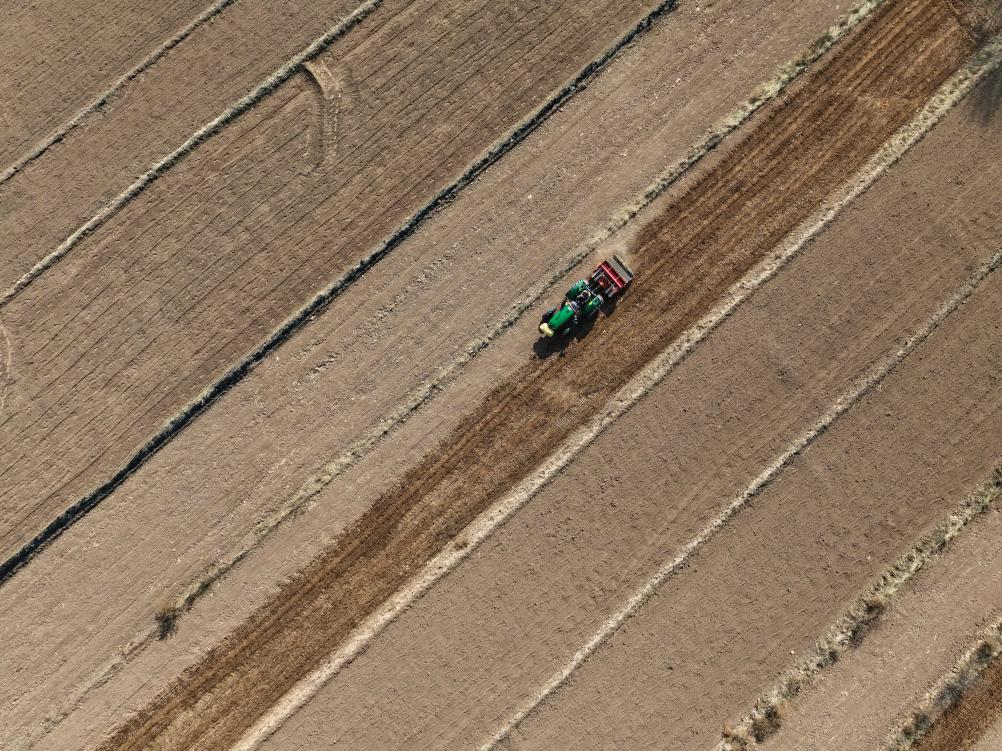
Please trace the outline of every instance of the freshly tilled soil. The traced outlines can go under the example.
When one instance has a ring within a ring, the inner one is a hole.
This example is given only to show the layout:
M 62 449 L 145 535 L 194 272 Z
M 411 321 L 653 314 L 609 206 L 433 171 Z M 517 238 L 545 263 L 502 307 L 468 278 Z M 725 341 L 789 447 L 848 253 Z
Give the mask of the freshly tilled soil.
M 350 630 L 486 506 L 532 468 L 652 356 L 662 349 L 815 207 L 827 193 L 854 172 L 877 147 L 916 111 L 971 50 L 971 41 L 941 1 L 890 2 L 795 93 L 780 104 L 734 153 L 651 226 L 634 252 L 638 281 L 613 315 L 598 321 L 591 332 L 563 355 L 529 365 L 499 387 L 448 442 L 371 509 L 340 543 L 296 578 L 285 591 L 153 705 L 125 726 L 106 748 L 174 747 L 203 748 L 227 744 L 340 642 Z

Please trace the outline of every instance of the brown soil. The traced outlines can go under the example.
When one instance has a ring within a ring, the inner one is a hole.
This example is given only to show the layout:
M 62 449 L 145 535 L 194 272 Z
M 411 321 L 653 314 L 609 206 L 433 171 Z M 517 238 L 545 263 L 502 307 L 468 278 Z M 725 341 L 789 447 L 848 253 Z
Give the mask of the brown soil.
M 1002 659 L 997 659 L 984 672 L 975 684 L 964 691 L 962 699 L 936 721 L 922 740 L 914 746 L 915 751 L 963 751 L 973 748 L 982 737 L 1002 716 Z
M 193 20 L 203 8 L 203 0 L 180 0 L 176 2 L 132 2 L 124 3 L 61 1 L 40 4 L 8 3 L 3 10 L 4 37 L 0 47 L 0 155 L 0 172 L 110 87 L 115 81 Z
M 886 740 L 910 716 L 923 695 L 954 667 L 968 648 L 979 640 L 985 627 L 1002 617 L 1002 517 L 997 498 L 993 507 L 961 533 L 940 557 L 933 560 L 891 600 L 878 624 L 857 647 L 832 666 L 785 708 L 783 729 L 763 747 L 772 751 L 823 751 L 832 747 L 845 751 L 868 751 L 886 746 Z
M 318 167 L 307 160 L 316 87 L 301 78 L 288 83 L 224 134 L 153 186 L 3 308 L 3 320 L 11 337 L 18 373 L 0 429 L 0 480 L 5 484 L 0 549 L 7 559 L 65 509 L 109 480 L 159 429 L 299 309 L 318 289 L 342 275 L 559 87 L 635 25 L 647 3 L 607 1 L 584 9 L 578 3 L 445 6 L 434 2 L 413 4 L 371 34 L 349 35 L 322 59 L 343 78 L 346 116 L 339 123 L 335 157 Z
M 829 0 L 798 6 L 798 15 L 776 14 L 777 0 L 737 0 L 698 12 L 691 6 L 665 17 L 620 56 L 596 80 L 492 168 L 237 385 L 94 510 L 5 585 L 0 630 L 8 646 L 0 658 L 0 672 L 17 677 L 0 688 L 0 737 L 36 736 L 44 718 L 73 705 L 77 690 L 128 642 L 149 631 L 162 597 L 172 601 L 215 560 L 230 553 L 259 519 L 284 502 L 311 475 L 401 405 L 412 392 L 508 314 L 512 303 L 556 268 L 595 231 L 700 139 L 706 126 L 726 116 L 782 63 L 797 57 L 829 27 L 838 12 Z M 311 559 L 486 393 L 492 383 L 530 356 L 538 311 L 533 311 L 478 356 L 475 373 L 465 373 L 432 399 L 432 408 L 413 413 L 411 437 L 384 445 L 350 477 L 341 475 L 308 506 L 309 512 L 293 519 L 178 622 L 178 632 L 168 641 L 155 641 L 53 733 L 51 746 L 76 745 L 106 732 L 198 658 L 266 598 L 279 582 Z M 955 265 L 939 261 L 914 267 L 947 285 L 956 285 Z M 203 619 L 201 605 L 233 605 Z M 742 66 L 733 66 L 734 49 L 742 49 Z M 88 587 L 79 587 L 79 572 L 86 570 Z
M 833 59 L 775 111 L 712 175 L 670 208 L 635 251 L 644 277 L 612 317 L 601 319 L 589 336 L 563 356 L 530 366 L 499 387 L 450 442 L 365 515 L 336 548 L 316 562 L 181 683 L 119 733 L 109 747 L 215 746 L 232 740 L 405 579 L 493 499 L 531 468 L 635 371 L 661 349 L 794 226 L 920 106 L 971 49 L 967 37 L 941 2 L 891 3 L 838 50 Z M 629 335 L 638 327 L 653 334 L 644 341 Z
M 512 745 L 519 749 L 578 748 L 712 748 L 726 723 L 748 711 L 753 701 L 774 684 L 780 672 L 811 647 L 816 637 L 892 561 L 987 477 L 997 460 L 1002 430 L 1002 398 L 993 375 L 1002 359 L 1002 344 L 986 324 L 1002 302 L 1002 275 L 995 273 L 887 378 L 798 457 L 659 588 L 650 601 L 512 734 Z M 820 746 L 826 749 L 844 748 L 836 742 Z
M 624 415 L 472 555 L 388 627 L 264 745 L 267 751 L 297 748 L 475 748 L 549 680 L 648 576 L 677 552 L 865 370 L 919 327 L 975 267 L 998 249 L 997 224 L 1002 197 L 983 202 L 1002 172 L 1002 143 L 977 123 L 965 102 L 786 267 L 709 336 L 661 385 Z M 781 600 L 791 581 L 764 583 L 755 592 L 765 611 L 740 644 L 721 643 L 691 650 L 679 644 L 679 633 L 705 634 L 717 612 L 744 605 L 747 587 L 741 578 L 691 577 L 704 623 L 674 630 L 655 617 L 625 624 L 623 634 L 648 635 L 645 653 L 627 667 L 619 650 L 594 673 L 584 668 L 547 703 L 556 705 L 545 723 L 557 725 L 568 705 L 561 700 L 586 673 L 599 701 L 561 726 L 581 725 L 605 748 L 710 748 L 724 723 L 744 713 L 776 672 L 846 604 L 840 597 L 899 552 L 929 521 L 942 515 L 996 452 L 1000 424 L 985 402 L 956 403 L 955 393 L 990 389 L 997 360 L 987 358 L 937 375 L 935 391 L 927 381 L 961 346 L 914 372 L 915 363 L 932 357 L 924 346 L 900 365 L 899 372 L 911 371 L 909 391 L 856 405 L 869 416 L 846 431 L 836 422 L 829 435 L 842 435 L 835 449 L 822 437 L 815 446 L 825 457 L 811 460 L 818 490 L 786 489 L 780 517 L 818 534 L 827 559 L 788 609 Z M 760 570 L 772 555 L 796 562 L 802 549 L 765 547 L 746 529 L 744 512 L 729 523 L 749 545 L 747 569 Z M 941 430 L 970 411 L 987 416 L 980 425 L 965 424 L 963 449 L 954 434 L 944 446 Z M 541 746 L 587 747 L 584 739 L 561 742 L 556 732 Z M 809 748 L 874 749 L 878 744 L 850 745 L 841 741 Z M 344 486 L 324 499 L 330 505 L 359 491 Z M 732 536 L 720 559 L 733 561 L 740 547 Z M 774 649 L 771 638 L 780 628 L 791 637 Z M 848 448 L 844 474 L 830 465 Z M 957 383 L 953 374 L 977 370 L 978 376 Z M 531 321 L 515 335 L 527 347 Z

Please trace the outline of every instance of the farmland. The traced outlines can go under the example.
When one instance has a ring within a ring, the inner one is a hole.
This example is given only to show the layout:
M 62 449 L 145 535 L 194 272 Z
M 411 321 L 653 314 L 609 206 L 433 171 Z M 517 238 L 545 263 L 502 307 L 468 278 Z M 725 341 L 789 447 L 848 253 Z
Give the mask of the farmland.
M 715 748 L 869 748 L 890 742 L 1000 615 L 997 581 L 978 575 L 974 561 L 998 549 L 993 495 L 833 664 L 810 669 L 767 733 L 748 715 L 892 563 L 927 535 L 1002 466 L 1002 264 L 998 25 L 988 4 L 922 0 L 868 1 L 850 9 L 828 0 L 683 3 L 301 3 L 289 14 L 251 0 L 133 15 L 95 7 L 95 33 L 20 10 L 8 88 L 45 94 L 5 113 L 0 179 L 2 403 L 0 410 L 0 633 L 8 646 L 0 657 L 0 746 L 15 748 Z M 539 341 L 536 321 L 569 284 L 614 251 L 631 263 L 637 278 L 622 300 L 564 342 Z M 991 668 L 918 744 L 951 733 L 995 674 Z M 867 688 L 866 706 L 840 700 L 870 672 L 896 675 Z M 926 657 L 898 674 L 880 645 Z M 991 745 L 991 723 L 964 732 Z M 33 65 L 39 44 L 58 49 Z

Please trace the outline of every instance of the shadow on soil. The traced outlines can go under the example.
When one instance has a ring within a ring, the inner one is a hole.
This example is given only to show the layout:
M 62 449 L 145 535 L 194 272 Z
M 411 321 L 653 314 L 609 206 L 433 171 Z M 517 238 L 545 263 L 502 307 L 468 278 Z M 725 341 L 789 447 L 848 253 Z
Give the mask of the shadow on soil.
M 591 332 L 600 316 L 613 316 L 618 300 L 613 300 L 602 306 L 599 313 L 583 321 L 568 334 L 551 338 L 543 336 L 539 337 L 533 346 L 537 358 L 545 360 L 553 356 L 562 357 L 573 342 L 580 342 Z
M 999 117 L 999 111 L 1002 107 L 1002 65 L 993 71 L 974 91 L 973 100 L 973 107 L 975 115 L 983 125 L 988 126 L 1002 121 Z

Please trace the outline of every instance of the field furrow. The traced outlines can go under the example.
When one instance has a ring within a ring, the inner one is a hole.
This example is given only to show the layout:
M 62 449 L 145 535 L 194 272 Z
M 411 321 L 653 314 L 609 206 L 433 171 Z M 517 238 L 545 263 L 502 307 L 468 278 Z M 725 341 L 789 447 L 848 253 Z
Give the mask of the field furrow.
M 18 373 L 0 423 L 0 480 L 9 490 L 3 500 L 2 554 L 9 560 L 67 507 L 87 510 L 101 487 L 132 468 L 170 436 L 192 416 L 188 405 L 206 390 L 215 394 L 262 355 L 258 350 L 286 320 L 305 321 L 304 307 L 319 290 L 345 276 L 411 216 L 462 175 L 465 169 L 597 57 L 636 28 L 647 4 L 608 2 L 585 11 L 574 4 L 449 6 L 431 2 L 410 6 L 372 34 L 346 37 L 326 64 L 346 81 L 346 111 L 341 119 L 337 154 L 323 170 L 310 169 L 308 128 L 314 103 L 306 77 L 300 74 L 156 182 L 2 308 Z
M 167 746 L 208 747 L 230 742 L 304 673 L 320 663 L 363 617 L 384 600 L 483 509 L 528 472 L 646 362 L 668 344 L 866 160 L 901 125 L 906 122 L 971 51 L 971 41 L 942 1 L 890 2 L 836 50 L 830 61 L 807 79 L 706 178 L 673 204 L 634 250 L 637 267 L 645 275 L 623 302 L 563 357 L 553 357 L 526 366 L 498 386 L 443 445 L 378 502 L 340 540 L 206 660 L 116 736 L 109 749 Z M 649 334 L 643 339 L 631 334 L 639 329 Z

